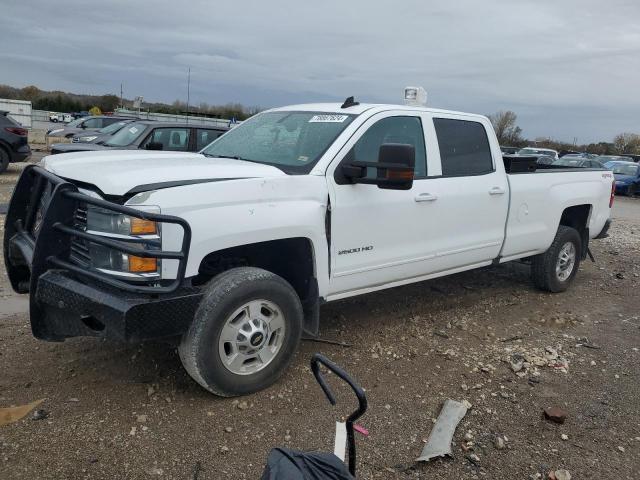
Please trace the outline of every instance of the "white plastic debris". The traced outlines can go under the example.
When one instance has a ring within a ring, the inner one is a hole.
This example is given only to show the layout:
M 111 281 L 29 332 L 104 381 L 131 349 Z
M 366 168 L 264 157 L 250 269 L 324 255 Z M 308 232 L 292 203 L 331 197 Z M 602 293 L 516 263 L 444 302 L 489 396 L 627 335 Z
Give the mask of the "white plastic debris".
M 469 402 L 459 402 L 448 399 L 445 402 L 438 418 L 430 434 L 426 444 L 420 456 L 416 461 L 428 461 L 433 458 L 447 455 L 451 455 L 451 444 L 455 430 L 458 424 L 466 414 L 467 411 L 470 406 Z

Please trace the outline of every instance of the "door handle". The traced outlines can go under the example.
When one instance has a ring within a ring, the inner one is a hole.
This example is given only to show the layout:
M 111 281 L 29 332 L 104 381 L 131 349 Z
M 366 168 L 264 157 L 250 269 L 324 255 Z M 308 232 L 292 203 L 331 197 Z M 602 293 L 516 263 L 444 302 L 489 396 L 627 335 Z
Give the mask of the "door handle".
M 489 194 L 492 195 L 500 195 L 504 194 L 506 190 L 502 187 L 493 186 L 489 191 Z
M 422 193 L 413 198 L 417 202 L 429 202 L 437 200 L 438 197 L 436 195 L 429 193 Z

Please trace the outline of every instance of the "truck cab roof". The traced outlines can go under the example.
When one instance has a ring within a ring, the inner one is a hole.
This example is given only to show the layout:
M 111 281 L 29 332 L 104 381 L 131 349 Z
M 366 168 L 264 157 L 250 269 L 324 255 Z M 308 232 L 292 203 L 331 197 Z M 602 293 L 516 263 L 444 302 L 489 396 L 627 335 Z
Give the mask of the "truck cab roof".
M 404 110 L 413 112 L 420 111 L 429 113 L 446 114 L 461 115 L 478 118 L 485 118 L 483 115 L 449 110 L 438 109 L 429 107 L 412 105 L 360 103 L 356 105 L 343 108 L 341 103 L 311 103 L 307 104 L 302 104 L 292 105 L 270 109 L 269 111 L 305 111 L 340 114 L 352 114 L 359 115 L 366 112 L 373 114 L 380 112 L 391 110 Z

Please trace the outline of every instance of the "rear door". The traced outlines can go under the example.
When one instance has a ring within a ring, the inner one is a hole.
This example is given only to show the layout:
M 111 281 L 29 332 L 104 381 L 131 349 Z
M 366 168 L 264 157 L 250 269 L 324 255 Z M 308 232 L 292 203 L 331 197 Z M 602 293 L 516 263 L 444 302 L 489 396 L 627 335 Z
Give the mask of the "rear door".
M 427 178 L 427 191 L 438 199 L 433 202 L 438 205 L 430 219 L 431 228 L 429 233 L 437 258 L 431 266 L 437 270 L 445 270 L 463 268 L 491 261 L 498 256 L 503 240 L 509 202 L 507 179 L 502 164 L 496 165 L 496 159 L 502 160 L 499 147 L 490 143 L 487 131 L 490 126 L 476 117 L 467 117 L 448 114 L 434 114 L 432 123 L 437 141 L 440 170 Z

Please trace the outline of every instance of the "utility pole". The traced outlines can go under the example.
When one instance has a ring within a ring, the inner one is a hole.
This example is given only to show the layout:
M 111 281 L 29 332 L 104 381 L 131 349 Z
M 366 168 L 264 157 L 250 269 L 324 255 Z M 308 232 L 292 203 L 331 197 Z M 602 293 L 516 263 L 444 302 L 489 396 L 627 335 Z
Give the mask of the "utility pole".
M 121 82 L 120 89 L 120 107 L 123 108 L 124 108 L 123 99 L 123 85 Z
M 188 125 L 189 119 L 189 114 L 190 94 L 190 66 L 188 69 L 188 75 L 187 94 L 187 117 L 186 122 Z

